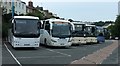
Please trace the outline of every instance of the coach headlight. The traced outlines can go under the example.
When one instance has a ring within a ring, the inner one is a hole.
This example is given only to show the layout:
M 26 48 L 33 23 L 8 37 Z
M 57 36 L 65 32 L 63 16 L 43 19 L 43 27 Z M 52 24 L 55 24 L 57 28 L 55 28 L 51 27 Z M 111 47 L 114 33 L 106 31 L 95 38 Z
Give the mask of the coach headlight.
M 86 34 L 84 34 L 84 37 L 86 37 Z
M 35 41 L 35 43 L 41 43 L 39 41 Z
M 19 41 L 14 41 L 14 43 L 19 43 Z

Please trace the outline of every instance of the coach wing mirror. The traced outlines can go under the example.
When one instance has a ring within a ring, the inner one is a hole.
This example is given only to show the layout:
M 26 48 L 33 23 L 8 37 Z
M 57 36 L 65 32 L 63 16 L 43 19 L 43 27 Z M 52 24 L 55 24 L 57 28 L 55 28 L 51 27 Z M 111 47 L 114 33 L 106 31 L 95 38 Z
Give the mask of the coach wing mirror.
M 37 27 L 39 29 L 41 29 L 41 22 L 38 22 Z
M 96 32 L 95 31 L 95 28 L 93 26 L 92 28 L 92 33 Z
M 46 24 L 45 26 L 45 30 L 50 30 L 50 24 Z
M 46 24 L 45 26 L 45 30 L 47 30 L 50 35 L 50 24 Z
M 71 33 L 70 37 L 73 37 L 74 33 L 75 35 L 75 30 L 72 30 Z
M 39 29 L 43 29 L 43 25 L 41 20 L 40 19 L 38 23 L 39 25 Z

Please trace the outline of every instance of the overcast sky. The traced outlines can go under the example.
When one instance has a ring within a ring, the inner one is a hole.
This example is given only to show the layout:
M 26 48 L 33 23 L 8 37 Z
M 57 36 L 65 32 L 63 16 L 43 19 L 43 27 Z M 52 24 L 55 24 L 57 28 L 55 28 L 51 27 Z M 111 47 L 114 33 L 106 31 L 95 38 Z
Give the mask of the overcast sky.
M 48 9 L 49 11 L 57 14 L 58 16 L 63 17 L 68 19 L 69 18 L 76 20 L 85 21 L 107 21 L 105 20 L 109 21 L 112 20 L 113 22 L 116 18 L 117 13 L 118 15 L 118 0 L 98 0 L 100 1 L 96 0 L 73 0 L 67 1 L 69 0 L 58 0 L 60 1 L 56 0 L 31 0 L 31 1 L 35 2 L 33 3 L 36 8 L 37 5 L 40 6 L 44 7 L 44 9 Z M 30 0 L 24 0 L 22 1 L 26 2 L 27 5 L 28 3 L 28 1 Z

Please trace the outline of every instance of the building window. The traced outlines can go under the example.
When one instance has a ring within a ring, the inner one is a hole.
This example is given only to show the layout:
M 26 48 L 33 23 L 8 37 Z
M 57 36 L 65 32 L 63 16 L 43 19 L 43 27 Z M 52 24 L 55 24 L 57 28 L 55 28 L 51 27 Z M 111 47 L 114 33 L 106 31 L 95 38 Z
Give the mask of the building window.
M 9 13 L 12 13 L 12 10 L 9 10 Z
M 21 6 L 20 2 L 19 4 L 19 8 Z
M 17 1 L 16 3 L 16 8 L 17 6 Z
M 17 14 L 17 11 L 14 12 Z
M 5 5 L 7 5 L 7 2 L 5 2 Z
M 7 4 L 7 0 L 4 0 L 5 6 Z
M 11 2 L 9 2 L 9 6 L 11 6 Z
M 24 9 L 24 4 L 22 4 L 22 9 Z

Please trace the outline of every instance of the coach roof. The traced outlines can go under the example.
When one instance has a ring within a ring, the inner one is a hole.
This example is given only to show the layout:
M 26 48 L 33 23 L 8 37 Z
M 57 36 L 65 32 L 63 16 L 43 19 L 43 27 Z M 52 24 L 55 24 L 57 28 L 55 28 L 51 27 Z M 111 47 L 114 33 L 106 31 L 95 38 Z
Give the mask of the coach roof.
M 53 22 L 51 21 L 57 22 L 61 21 L 62 22 L 71 22 L 67 20 L 55 19 L 48 19 L 45 21 L 49 20 L 47 21 Z
M 71 22 L 74 24 L 84 24 L 86 23 L 80 22 Z
M 38 17 L 30 16 L 14 16 L 14 18 L 18 18 L 25 19 L 40 19 Z
M 95 25 L 85 24 L 87 25 L 85 26 L 93 27 L 97 26 Z

